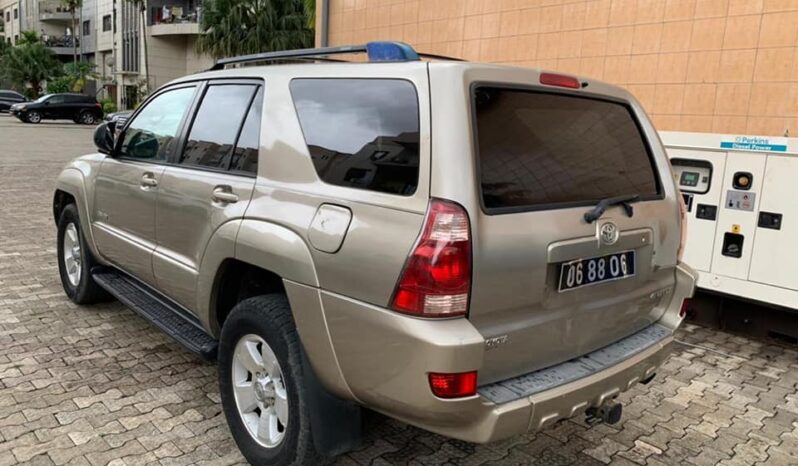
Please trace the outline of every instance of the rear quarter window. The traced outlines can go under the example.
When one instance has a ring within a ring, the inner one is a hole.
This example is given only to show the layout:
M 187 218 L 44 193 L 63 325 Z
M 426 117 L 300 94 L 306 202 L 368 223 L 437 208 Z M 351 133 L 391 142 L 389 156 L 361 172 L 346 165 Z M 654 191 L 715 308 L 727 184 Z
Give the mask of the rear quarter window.
M 661 198 L 661 188 L 648 145 L 628 105 L 612 101 L 519 89 L 479 86 L 473 92 L 476 140 L 483 205 L 488 212 L 497 213 L 593 204 L 604 198 L 638 193 L 643 200 Z
M 302 78 L 291 81 L 290 89 L 305 140 L 318 176 L 325 182 L 335 185 L 401 195 L 414 194 L 418 183 L 419 161 L 419 113 L 418 98 L 414 85 L 408 81 L 396 79 L 314 79 Z

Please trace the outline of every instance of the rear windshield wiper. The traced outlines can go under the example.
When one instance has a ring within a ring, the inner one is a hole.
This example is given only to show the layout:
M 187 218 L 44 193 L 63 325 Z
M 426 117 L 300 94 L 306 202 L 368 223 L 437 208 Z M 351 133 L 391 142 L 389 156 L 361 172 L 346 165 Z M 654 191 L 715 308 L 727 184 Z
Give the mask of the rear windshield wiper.
M 632 203 L 637 201 L 640 199 L 640 195 L 634 194 L 606 198 L 601 200 L 594 208 L 584 214 L 585 221 L 589 224 L 600 218 L 610 206 L 621 205 L 624 209 L 628 217 L 632 217 L 634 213 Z

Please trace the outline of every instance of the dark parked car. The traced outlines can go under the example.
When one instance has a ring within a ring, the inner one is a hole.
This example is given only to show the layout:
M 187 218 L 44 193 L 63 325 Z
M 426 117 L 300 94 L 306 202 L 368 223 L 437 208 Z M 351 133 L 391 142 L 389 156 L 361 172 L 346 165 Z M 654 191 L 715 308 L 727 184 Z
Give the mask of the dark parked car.
M 133 110 L 124 110 L 107 114 L 105 117 L 105 121 L 110 122 L 114 122 L 116 130 L 118 130 L 122 128 L 133 113 Z
M 37 124 L 44 119 L 68 119 L 78 123 L 93 125 L 102 119 L 103 111 L 101 106 L 94 97 L 80 94 L 52 94 L 46 95 L 32 102 L 16 104 L 11 106 L 11 113 L 24 122 Z
M 29 100 L 23 95 L 15 91 L 11 90 L 0 90 L 0 112 L 8 112 L 11 106 L 15 104 L 25 102 Z

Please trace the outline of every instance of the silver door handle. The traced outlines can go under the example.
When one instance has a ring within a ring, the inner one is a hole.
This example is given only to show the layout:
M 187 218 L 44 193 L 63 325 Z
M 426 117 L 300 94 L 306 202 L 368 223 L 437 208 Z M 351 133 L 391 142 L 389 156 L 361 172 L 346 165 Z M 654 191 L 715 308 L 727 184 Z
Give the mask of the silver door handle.
M 239 196 L 232 192 L 231 187 L 218 187 L 213 190 L 212 194 L 212 198 L 215 202 L 226 203 L 235 203 L 239 201 Z
M 148 172 L 143 175 L 141 181 L 141 186 L 146 188 L 151 187 L 157 187 L 158 183 L 153 174 Z

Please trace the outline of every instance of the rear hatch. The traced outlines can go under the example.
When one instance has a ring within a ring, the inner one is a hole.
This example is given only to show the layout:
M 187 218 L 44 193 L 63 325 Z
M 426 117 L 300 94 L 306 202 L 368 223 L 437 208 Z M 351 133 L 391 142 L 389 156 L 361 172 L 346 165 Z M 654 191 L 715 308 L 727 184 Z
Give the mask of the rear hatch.
M 539 74 L 527 71 L 523 79 L 507 82 L 465 79 L 476 189 L 471 196 L 445 182 L 433 196 L 458 195 L 470 214 L 473 233 L 473 277 L 468 318 L 487 339 L 485 358 L 479 374 L 480 385 L 544 368 L 579 356 L 619 340 L 656 322 L 661 316 L 675 281 L 674 274 L 679 235 L 678 210 L 667 164 L 652 127 L 639 108 L 624 91 L 597 82 L 592 88 L 565 89 L 540 85 Z M 610 206 L 598 220 L 589 223 L 584 216 L 604 198 L 638 196 L 626 205 Z M 495 74 L 506 78 L 507 73 L 500 67 Z M 433 151 L 433 168 L 439 155 Z M 433 115 L 436 95 L 433 87 Z

